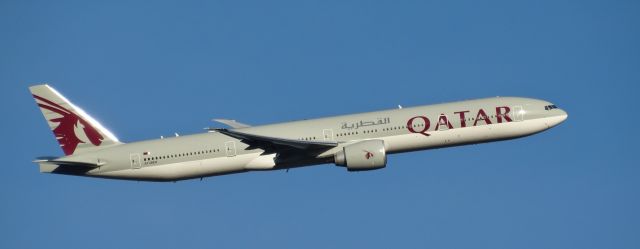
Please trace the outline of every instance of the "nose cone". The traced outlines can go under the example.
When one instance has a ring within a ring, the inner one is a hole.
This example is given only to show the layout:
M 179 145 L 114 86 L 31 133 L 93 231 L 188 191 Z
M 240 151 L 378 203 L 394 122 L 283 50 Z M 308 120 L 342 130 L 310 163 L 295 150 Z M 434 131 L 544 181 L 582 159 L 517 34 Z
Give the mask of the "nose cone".
M 559 122 L 560 123 L 564 122 L 568 117 L 568 113 L 565 111 L 561 109 L 559 109 L 557 110 L 561 113 L 558 116 L 561 118 Z
M 547 123 L 548 128 L 550 128 L 556 126 L 565 121 L 568 117 L 568 113 L 565 111 L 561 109 L 555 109 L 554 112 L 557 112 L 552 116 L 550 117 Z

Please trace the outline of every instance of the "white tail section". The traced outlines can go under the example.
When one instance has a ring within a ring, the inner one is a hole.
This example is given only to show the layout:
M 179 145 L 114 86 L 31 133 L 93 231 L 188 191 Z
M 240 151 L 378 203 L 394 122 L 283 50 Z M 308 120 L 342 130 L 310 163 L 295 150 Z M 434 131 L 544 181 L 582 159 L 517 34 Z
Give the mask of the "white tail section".
M 44 84 L 30 87 L 31 92 L 61 147 L 66 155 L 71 155 L 84 149 L 115 144 L 120 143 L 116 137 L 99 123 L 80 108 L 76 106 L 50 86 Z

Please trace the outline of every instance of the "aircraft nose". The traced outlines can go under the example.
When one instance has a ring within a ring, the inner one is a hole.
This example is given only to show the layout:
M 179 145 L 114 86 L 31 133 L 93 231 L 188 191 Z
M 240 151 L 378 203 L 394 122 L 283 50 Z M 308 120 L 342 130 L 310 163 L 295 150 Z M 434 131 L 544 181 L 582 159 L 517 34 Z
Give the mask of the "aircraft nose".
M 561 123 L 565 121 L 568 117 L 568 113 L 565 111 L 561 109 L 559 109 L 557 110 L 561 113 L 558 115 L 560 119 L 558 123 Z
M 558 113 L 550 117 L 546 123 L 547 127 L 550 128 L 556 126 L 565 121 L 568 117 L 568 116 L 567 112 L 561 109 L 555 109 L 557 110 L 552 110 Z

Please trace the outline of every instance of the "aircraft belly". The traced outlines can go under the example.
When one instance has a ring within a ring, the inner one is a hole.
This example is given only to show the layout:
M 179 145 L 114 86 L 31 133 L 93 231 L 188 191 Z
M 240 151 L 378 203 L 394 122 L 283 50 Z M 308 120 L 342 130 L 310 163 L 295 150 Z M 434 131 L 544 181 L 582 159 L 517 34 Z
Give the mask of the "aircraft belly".
M 223 157 L 200 160 L 173 163 L 155 166 L 144 167 L 139 169 L 131 169 L 107 172 L 100 173 L 99 176 L 104 177 L 137 180 L 168 181 L 195 178 L 213 175 L 226 174 L 246 171 L 245 166 L 259 156 L 259 154 L 245 154 L 232 157 Z

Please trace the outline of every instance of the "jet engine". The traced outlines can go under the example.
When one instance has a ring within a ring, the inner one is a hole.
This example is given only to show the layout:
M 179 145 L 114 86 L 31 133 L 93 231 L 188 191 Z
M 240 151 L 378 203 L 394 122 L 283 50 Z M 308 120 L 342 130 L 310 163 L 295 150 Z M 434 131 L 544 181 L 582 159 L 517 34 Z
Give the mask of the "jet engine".
M 335 165 L 346 167 L 348 171 L 358 171 L 373 170 L 383 168 L 386 166 L 386 152 L 384 142 L 383 140 L 367 140 L 345 146 L 341 151 L 337 152 L 334 156 Z

